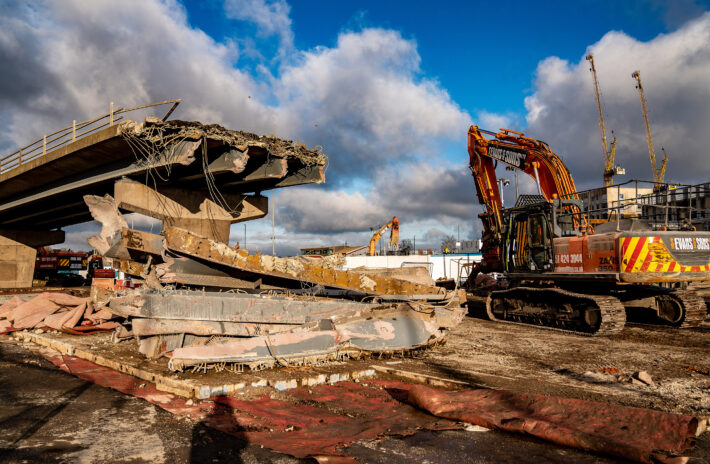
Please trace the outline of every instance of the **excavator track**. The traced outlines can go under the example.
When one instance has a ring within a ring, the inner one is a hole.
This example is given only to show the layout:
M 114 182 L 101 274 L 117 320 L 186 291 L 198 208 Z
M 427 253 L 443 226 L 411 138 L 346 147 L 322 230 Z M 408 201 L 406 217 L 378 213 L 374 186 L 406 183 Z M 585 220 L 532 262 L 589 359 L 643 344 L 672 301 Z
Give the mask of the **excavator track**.
M 666 325 L 670 325 L 679 328 L 687 328 L 699 326 L 705 319 L 707 315 L 707 308 L 704 299 L 696 292 L 692 290 L 676 290 L 661 297 L 656 297 L 672 301 L 677 307 L 681 308 L 680 316 L 677 322 L 672 320 L 668 323 L 659 317 Z
M 608 336 L 618 333 L 624 328 L 626 321 L 625 308 L 617 298 L 609 296 L 603 296 L 575 293 L 560 289 L 548 288 L 517 287 L 512 289 L 496 291 L 489 294 L 486 301 L 486 311 L 491 320 L 515 325 L 530 326 L 567 333 L 585 336 Z

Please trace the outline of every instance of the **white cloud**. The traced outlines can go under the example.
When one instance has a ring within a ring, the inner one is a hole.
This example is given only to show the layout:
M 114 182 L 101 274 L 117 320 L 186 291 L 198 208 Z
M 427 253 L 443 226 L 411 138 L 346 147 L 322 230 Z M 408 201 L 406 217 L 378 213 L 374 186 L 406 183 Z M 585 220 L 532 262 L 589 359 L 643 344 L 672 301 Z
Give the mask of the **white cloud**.
M 633 178 L 652 179 L 638 93 L 631 75 L 634 70 L 641 70 L 658 165 L 662 159 L 661 145 L 670 153 L 666 180 L 686 183 L 705 182 L 710 176 L 710 166 L 707 162 L 707 129 L 710 125 L 710 12 L 701 17 L 668 34 L 662 34 L 647 42 L 641 42 L 620 32 L 609 32 L 598 42 L 588 48 L 594 55 L 602 93 L 607 133 L 613 130 L 618 140 L 616 161 L 627 169 L 627 176 L 615 178 L 617 182 Z M 576 64 L 551 56 L 538 65 L 534 94 L 526 99 L 528 135 L 547 141 L 555 152 L 563 156 L 577 182 L 578 187 L 592 187 L 601 185 L 603 160 L 598 131 L 596 106 L 588 63 L 582 56 Z
M 293 39 L 288 5 L 283 1 L 229 0 L 224 7 L 231 17 L 255 23 L 258 33 L 278 36 L 289 56 L 282 56 L 275 75 L 259 79 L 240 68 L 239 55 L 231 41 L 220 43 L 189 24 L 184 8 L 176 0 L 64 1 L 35 0 L 7 7 L 0 21 L 0 57 L 5 65 L 0 81 L 0 120 L 10 128 L 0 136 L 0 150 L 8 150 L 68 124 L 73 119 L 81 120 L 105 112 L 110 100 L 123 107 L 172 98 L 184 99 L 174 117 L 222 124 L 226 127 L 289 137 L 312 145 L 322 145 L 330 160 L 327 189 L 355 182 L 365 186 L 365 193 L 325 192 L 323 186 L 283 192 L 283 201 L 290 200 L 296 210 L 313 216 L 294 216 L 283 222 L 301 233 L 306 230 L 325 232 L 366 230 L 399 210 L 421 218 L 428 210 L 444 218 L 464 214 L 458 200 L 433 208 L 433 197 L 425 198 L 422 188 L 441 197 L 445 189 L 426 185 L 426 176 L 444 176 L 437 181 L 449 186 L 452 179 L 445 170 L 429 167 L 415 168 L 417 159 L 425 154 L 430 161 L 440 158 L 439 148 L 450 139 L 463 140 L 470 118 L 437 82 L 424 77 L 415 40 L 406 40 L 396 31 L 376 29 L 340 33 L 336 45 L 299 52 L 287 46 Z M 327 204 L 322 213 L 316 208 L 304 211 L 303 205 L 320 203 Z M 384 195 L 366 191 L 374 180 Z M 408 193 L 402 195 L 387 179 L 392 179 Z
M 386 222 L 396 215 L 409 235 L 431 224 L 453 225 L 462 223 L 469 224 L 476 219 L 477 205 L 473 181 L 469 170 L 465 164 L 458 166 L 433 165 L 422 162 L 402 164 L 395 172 L 383 171 L 375 178 L 372 188 L 363 194 L 359 192 L 349 193 L 337 190 L 327 191 L 317 187 L 303 187 L 287 189 L 281 192 L 276 199 L 278 224 L 293 233 L 343 234 L 349 232 L 366 231 Z
M 288 136 L 323 146 L 330 159 L 330 167 L 337 183 L 346 181 L 348 176 L 370 174 L 382 169 L 389 162 L 407 159 L 435 150 L 437 139 L 463 138 L 471 118 L 455 104 L 447 93 L 434 81 L 420 78 L 420 61 L 415 42 L 403 39 L 397 31 L 378 29 L 367 29 L 360 32 L 347 32 L 340 35 L 335 48 L 320 47 L 302 54 L 297 64 L 285 66 L 274 88 L 280 102 L 278 110 L 279 132 L 285 132 Z
M 293 45 L 293 37 L 292 24 L 290 16 L 290 7 L 285 0 L 225 0 L 225 10 L 227 17 L 252 22 L 256 24 L 257 28 L 257 34 L 264 36 L 273 35 L 277 35 L 280 41 L 281 53 L 289 52 Z
M 492 131 L 497 131 L 502 128 L 513 128 L 519 126 L 520 122 L 519 117 L 514 114 L 501 114 L 490 112 L 484 110 L 477 113 L 476 117 L 475 124 L 484 129 Z
M 174 0 L 156 1 L 127 0 L 119 2 L 100 0 L 85 2 L 77 0 L 60 2 L 37 0 L 8 8 L 0 19 L 0 56 L 4 62 L 4 71 L 0 77 L 0 119 L 10 120 L 10 139 L 4 139 L 0 144 L 21 145 L 57 128 L 65 126 L 73 119 L 82 120 L 107 111 L 109 100 L 126 107 L 173 98 L 183 98 L 183 103 L 177 112 L 178 117 L 199 119 L 260 132 L 270 132 L 273 126 L 270 108 L 259 101 L 265 89 L 250 76 L 234 67 L 235 53 L 227 44 L 217 43 L 203 32 L 189 26 L 182 6 Z

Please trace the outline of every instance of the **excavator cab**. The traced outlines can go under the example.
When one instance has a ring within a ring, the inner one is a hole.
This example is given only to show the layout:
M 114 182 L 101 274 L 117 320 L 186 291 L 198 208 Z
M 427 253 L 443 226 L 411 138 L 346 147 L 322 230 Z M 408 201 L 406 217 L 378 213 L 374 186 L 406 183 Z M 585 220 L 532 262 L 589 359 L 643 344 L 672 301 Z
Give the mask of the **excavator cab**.
M 551 272 L 554 267 L 554 261 L 552 237 L 552 228 L 550 222 L 551 216 L 550 212 L 551 206 L 547 201 L 533 206 L 514 207 L 506 211 L 506 223 L 508 227 L 506 231 L 506 239 L 504 245 L 505 267 L 508 272 Z
M 553 237 L 581 235 L 579 231 L 574 229 L 575 225 L 573 210 L 581 211 L 581 202 L 577 200 L 563 200 L 555 199 L 548 201 L 541 195 L 520 195 L 515 207 L 509 209 L 504 212 L 505 235 L 504 252 L 505 270 L 509 272 L 554 272 L 554 254 Z

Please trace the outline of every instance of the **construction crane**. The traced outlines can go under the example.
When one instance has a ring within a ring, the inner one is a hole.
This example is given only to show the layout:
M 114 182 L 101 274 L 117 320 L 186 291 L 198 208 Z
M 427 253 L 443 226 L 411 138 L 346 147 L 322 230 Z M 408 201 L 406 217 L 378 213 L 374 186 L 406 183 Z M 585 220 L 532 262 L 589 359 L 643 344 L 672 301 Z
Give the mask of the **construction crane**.
M 373 235 L 370 241 L 368 255 L 371 256 L 376 256 L 376 246 L 383 234 L 388 228 L 391 229 L 390 234 L 390 239 L 388 243 L 388 248 L 396 250 L 398 249 L 399 235 L 399 222 L 397 217 L 395 216 L 392 220 L 378 229 Z
M 648 115 L 646 101 L 642 84 L 641 79 L 640 71 L 632 72 L 632 76 L 637 82 L 636 88 L 638 89 L 645 126 L 646 136 L 648 147 L 653 179 L 655 183 L 654 190 L 658 190 L 664 182 L 666 167 L 668 158 L 664 151 L 664 158 L 660 170 L 657 167 L 652 137 Z
M 589 54 L 585 57 L 590 63 L 590 68 L 593 78 L 594 88 L 597 105 L 600 131 L 604 158 L 604 164 L 603 181 L 605 187 L 613 185 L 613 175 L 625 175 L 625 170 L 617 165 L 615 167 L 615 159 L 616 139 L 614 136 L 610 150 L 608 146 L 606 134 L 601 101 L 601 97 L 593 54 Z

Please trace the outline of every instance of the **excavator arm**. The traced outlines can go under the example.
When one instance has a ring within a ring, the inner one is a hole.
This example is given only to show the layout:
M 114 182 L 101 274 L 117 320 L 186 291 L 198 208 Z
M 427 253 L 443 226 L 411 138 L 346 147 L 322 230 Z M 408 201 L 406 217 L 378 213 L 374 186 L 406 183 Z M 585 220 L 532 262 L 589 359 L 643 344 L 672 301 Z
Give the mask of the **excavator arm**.
M 483 244 L 482 251 L 484 264 L 481 269 L 487 272 L 502 270 L 501 253 L 503 220 L 502 215 L 502 202 L 495 171 L 498 161 L 526 173 L 536 180 L 540 194 L 548 200 L 555 198 L 577 199 L 575 183 L 567 167 L 557 155 L 551 151 L 545 142 L 527 137 L 523 133 L 502 129 L 497 133 L 483 130 L 476 126 L 471 126 L 468 132 L 468 143 L 469 161 L 475 184 L 479 202 L 486 207 L 486 212 L 480 215 L 483 225 Z M 582 219 L 575 219 L 575 226 L 580 227 Z
M 389 228 L 391 228 L 390 235 L 390 239 L 388 245 L 389 248 L 398 249 L 399 233 L 399 222 L 397 217 L 395 215 L 391 221 L 378 229 L 373 235 L 370 241 L 368 255 L 371 256 L 375 256 L 376 252 L 376 246 L 385 231 Z

